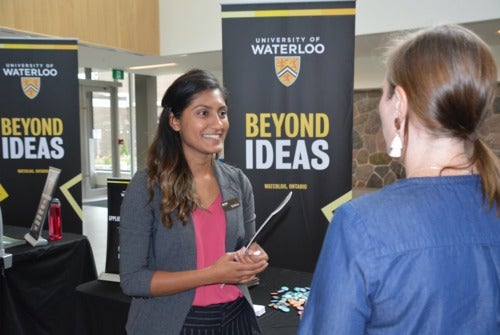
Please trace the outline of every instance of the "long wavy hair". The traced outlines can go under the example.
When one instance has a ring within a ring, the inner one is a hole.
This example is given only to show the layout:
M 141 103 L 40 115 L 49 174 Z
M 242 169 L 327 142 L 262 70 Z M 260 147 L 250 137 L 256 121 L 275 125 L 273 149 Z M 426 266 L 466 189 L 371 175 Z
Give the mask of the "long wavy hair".
M 192 172 L 190 170 L 183 151 L 181 138 L 178 132 L 173 130 L 168 119 L 172 113 L 175 118 L 180 118 L 183 112 L 199 93 L 209 90 L 220 90 L 227 105 L 227 92 L 213 75 L 207 71 L 198 69 L 193 69 L 178 77 L 167 89 L 162 99 L 161 104 L 163 109 L 160 117 L 158 126 L 152 143 L 147 151 L 147 184 L 151 203 L 154 196 L 154 191 L 157 186 L 161 191 L 161 202 L 160 206 L 162 223 L 168 228 L 172 228 L 174 212 L 183 225 L 187 224 L 189 217 L 198 205 Z
M 475 34 L 469 30 L 457 25 L 440 25 L 411 33 L 397 43 L 387 54 L 387 80 L 389 84 L 389 96 L 393 95 L 395 86 L 401 86 L 407 94 L 409 110 L 405 124 L 405 134 L 408 134 L 408 120 L 414 117 L 434 135 L 452 137 L 463 140 L 469 153 L 467 167 L 475 166 L 481 178 L 483 197 L 488 202 L 490 209 L 496 204 L 497 216 L 500 216 L 500 166 L 499 159 L 479 136 L 478 131 L 488 112 L 492 110 L 496 94 L 497 78 L 497 70 L 494 58 L 488 46 Z

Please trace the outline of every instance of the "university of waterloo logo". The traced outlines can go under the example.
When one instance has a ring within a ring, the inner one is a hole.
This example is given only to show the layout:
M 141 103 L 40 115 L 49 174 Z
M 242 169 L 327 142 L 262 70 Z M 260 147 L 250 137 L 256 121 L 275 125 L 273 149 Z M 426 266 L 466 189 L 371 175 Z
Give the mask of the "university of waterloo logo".
M 21 85 L 24 93 L 29 99 L 33 99 L 39 94 L 41 85 L 41 78 L 39 77 L 21 77 Z
M 275 56 L 274 60 L 275 70 L 277 77 L 282 84 L 287 87 L 291 86 L 295 82 L 298 77 L 300 72 L 300 68 L 301 58 L 300 56 L 292 56 L 288 57 L 280 56 Z

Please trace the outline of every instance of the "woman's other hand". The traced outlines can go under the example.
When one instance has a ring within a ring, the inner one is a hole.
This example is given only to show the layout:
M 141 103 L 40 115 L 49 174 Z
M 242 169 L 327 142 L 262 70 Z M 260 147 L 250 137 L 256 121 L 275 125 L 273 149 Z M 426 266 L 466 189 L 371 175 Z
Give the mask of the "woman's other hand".
M 244 284 L 249 282 L 254 279 L 256 275 L 264 270 L 268 265 L 268 254 L 259 246 L 251 250 L 249 249 L 248 253 L 244 256 L 244 247 L 236 252 L 227 253 L 219 258 L 211 267 L 217 278 L 217 282 L 231 284 Z M 260 254 L 256 251 L 260 250 Z M 256 252 L 256 255 L 252 254 Z
M 252 243 L 249 247 L 247 251 L 245 252 L 246 248 L 244 247 L 243 247 L 236 252 L 236 254 L 235 259 L 240 262 L 243 263 L 256 263 L 261 261 L 264 260 L 267 262 L 269 258 L 267 254 L 263 248 L 258 244 L 256 243 Z

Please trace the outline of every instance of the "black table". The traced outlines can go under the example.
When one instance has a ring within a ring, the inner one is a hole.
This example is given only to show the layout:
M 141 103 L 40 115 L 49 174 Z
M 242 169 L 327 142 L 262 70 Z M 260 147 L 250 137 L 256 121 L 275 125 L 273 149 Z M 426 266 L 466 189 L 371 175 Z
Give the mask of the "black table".
M 96 268 L 90 244 L 86 237 L 78 234 L 64 233 L 62 239 L 58 241 L 50 241 L 44 246 L 33 247 L 27 243 L 7 248 L 6 252 L 12 254 L 12 267 L 5 269 L 1 268 L 0 283 L 0 333 L 4 335 L 43 334 L 55 335 L 60 334 L 74 334 L 76 325 L 76 318 L 77 308 L 75 304 L 76 298 L 75 289 L 79 284 L 97 279 Z M 21 240 L 29 228 L 9 226 L 4 226 L 4 235 Z M 47 237 L 47 232 L 43 231 L 42 236 Z
M 93 335 L 126 334 L 125 325 L 131 299 L 123 294 L 118 283 L 96 280 L 79 285 L 76 289 L 78 297 L 77 301 L 79 308 L 77 334 Z M 264 335 L 292 335 L 296 333 L 300 319 L 295 310 L 287 313 L 267 307 L 271 298 L 270 293 L 274 292 L 283 286 L 288 286 L 288 288 L 309 286 L 312 278 L 312 273 L 269 267 L 259 275 L 260 284 L 251 288 L 250 292 L 254 303 L 266 306 L 266 313 L 258 318 Z
M 270 267 L 259 275 L 260 284 L 251 288 L 250 291 L 254 304 L 257 304 L 266 306 L 266 313 L 258 318 L 264 335 L 295 335 L 300 321 L 300 318 L 295 309 L 291 308 L 291 311 L 287 313 L 268 307 L 271 299 L 271 292 L 275 292 L 283 286 L 288 286 L 291 290 L 295 287 L 301 287 L 310 286 L 312 278 L 312 273 L 296 271 L 285 269 Z
M 77 296 L 77 305 L 79 309 L 78 314 L 76 335 L 115 335 L 126 334 L 125 327 L 127 319 L 131 298 L 122 293 L 119 283 L 99 280 L 95 280 L 80 285 L 76 288 Z

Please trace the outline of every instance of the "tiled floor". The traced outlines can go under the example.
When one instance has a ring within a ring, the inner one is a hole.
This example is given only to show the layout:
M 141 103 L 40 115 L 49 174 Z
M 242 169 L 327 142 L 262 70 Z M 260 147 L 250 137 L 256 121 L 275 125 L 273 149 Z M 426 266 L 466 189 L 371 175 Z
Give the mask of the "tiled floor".
M 107 236 L 107 208 L 94 206 L 89 206 L 84 203 L 83 206 L 83 228 L 82 226 L 83 233 L 89 240 L 93 251 L 98 275 L 104 272 L 106 258 Z

